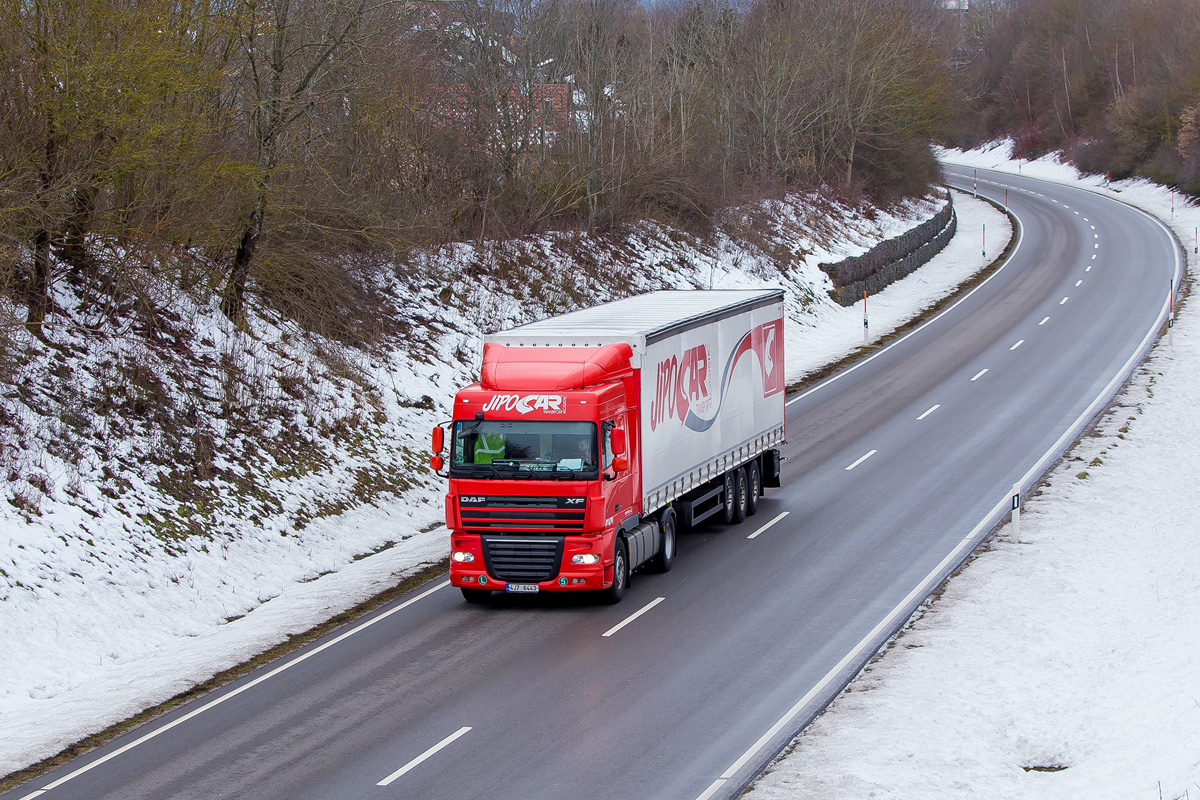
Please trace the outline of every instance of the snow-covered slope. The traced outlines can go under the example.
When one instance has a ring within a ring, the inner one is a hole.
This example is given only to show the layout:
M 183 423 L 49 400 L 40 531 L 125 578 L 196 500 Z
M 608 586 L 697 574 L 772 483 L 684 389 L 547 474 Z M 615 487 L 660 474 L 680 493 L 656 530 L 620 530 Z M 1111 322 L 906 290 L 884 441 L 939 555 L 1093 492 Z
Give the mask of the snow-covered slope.
M 706 241 L 648 224 L 626 231 L 616 241 L 552 234 L 488 247 L 463 244 L 424 254 L 375 279 L 398 310 L 397 333 L 390 346 L 360 350 L 307 336 L 278 317 L 257 308 L 247 332 L 226 325 L 216 308 L 166 287 L 149 285 L 193 357 L 188 361 L 145 347 L 139 336 L 94 337 L 87 304 L 67 286 L 58 286 L 62 323 L 47 328 L 52 348 L 32 339 L 19 343 L 27 355 L 26 388 L 7 393 L 3 410 L 21 424 L 4 430 L 10 496 L 23 499 L 0 505 L 0 723 L 0 773 L 16 769 L 171 696 L 367 598 L 446 554 L 440 486 L 423 465 L 428 432 L 447 412 L 454 388 L 471 380 L 484 332 L 616 296 L 650 289 L 779 286 L 787 290 L 788 377 L 792 380 L 853 350 L 862 340 L 861 310 L 833 306 L 817 264 L 855 254 L 932 216 L 944 200 L 915 203 L 867 218 L 862 212 L 795 196 L 731 215 Z M 982 203 L 958 194 L 959 233 L 940 257 L 871 300 L 871 331 L 878 336 L 905 321 L 981 267 L 980 230 L 985 223 L 997 254 L 1003 247 L 1004 216 Z M 143 409 L 143 416 L 89 417 L 63 429 L 72 401 L 110 389 L 120 409 Z M 156 418 L 141 391 L 171 398 L 171 412 L 212 420 L 202 435 L 170 440 L 171 419 Z M 261 429 L 246 432 L 228 423 L 223 403 L 269 405 Z M 195 465 L 184 475 L 162 452 L 181 448 Z
M 1194 485 L 1200 470 L 1200 324 L 1186 307 L 1173 332 L 1173 344 L 1161 341 L 1093 433 L 1084 438 L 1050 474 L 1040 493 L 1027 501 L 1021 522 L 1021 543 L 1012 543 L 1007 527 L 954 579 L 937 602 L 927 604 L 904 631 L 795 742 L 792 749 L 746 796 L 752 800 L 870 798 L 1047 798 L 1180 799 L 1200 798 L 1200 500 Z M 1021 163 L 1010 159 L 1007 142 L 977 152 L 943 152 L 943 160 L 1092 187 L 1149 211 L 1168 223 L 1187 246 L 1191 267 L 1195 269 L 1194 235 L 1200 223 L 1200 209 L 1171 196 L 1170 190 L 1141 181 L 1123 181 L 1106 189 L 1102 177 L 1082 176 L 1053 158 Z

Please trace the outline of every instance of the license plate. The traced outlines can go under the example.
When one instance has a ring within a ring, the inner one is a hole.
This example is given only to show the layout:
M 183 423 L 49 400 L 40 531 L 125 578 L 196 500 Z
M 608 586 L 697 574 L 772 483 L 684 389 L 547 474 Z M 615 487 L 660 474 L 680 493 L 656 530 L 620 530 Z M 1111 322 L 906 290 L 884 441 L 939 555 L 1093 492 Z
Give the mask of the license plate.
M 539 593 L 539 586 L 535 584 L 508 583 L 505 588 L 505 592 L 520 593 Z

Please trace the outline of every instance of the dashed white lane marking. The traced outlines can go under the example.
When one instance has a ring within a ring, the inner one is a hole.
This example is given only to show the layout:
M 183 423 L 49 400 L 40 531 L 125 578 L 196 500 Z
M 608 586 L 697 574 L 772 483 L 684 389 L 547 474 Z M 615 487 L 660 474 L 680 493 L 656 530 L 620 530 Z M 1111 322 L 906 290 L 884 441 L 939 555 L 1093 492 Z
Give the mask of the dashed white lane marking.
M 378 783 L 377 786 L 385 787 L 446 747 L 471 730 L 470 726 L 465 726 L 424 752 Z
M 1060 302 L 1060 306 L 1064 304 L 1069 300 L 1069 296 L 1065 296 Z
M 1044 325 L 1051 318 L 1048 316 L 1044 318 L 1037 324 L 1040 326 Z
M 845 471 L 851 471 L 879 451 L 873 449 L 845 468 Z
M 1091 230 L 1095 231 L 1096 230 L 1095 225 L 1090 225 Z
M 19 800 L 31 800 L 45 793 L 46 790 L 38 790 L 26 795 Z
M 1085 272 L 1090 272 L 1092 265 L 1089 264 L 1086 268 L 1085 266 Z
M 919 421 L 923 420 L 939 408 L 940 408 L 940 404 L 935 404 L 930 408 L 920 415 L 917 419 Z
M 988 372 L 988 368 L 984 368 L 971 378 L 971 382 L 977 381 L 981 377 L 987 372 Z
M 1097 257 L 1096 253 L 1095 255 L 1094 253 L 1091 257 L 1092 260 L 1095 260 Z
M 666 599 L 663 597 L 658 597 L 639 610 L 601 635 L 604 637 L 610 637 Z
M 1082 283 L 1083 281 L 1081 280 L 1083 279 L 1079 280 L 1075 283 L 1075 287 L 1079 287 Z
M 747 537 L 749 539 L 754 539 L 788 515 L 791 512 L 784 511 L 754 532 Z
M 1013 351 L 1020 347 L 1025 341 L 1024 339 L 1018 341 L 1010 347 L 1010 351 Z

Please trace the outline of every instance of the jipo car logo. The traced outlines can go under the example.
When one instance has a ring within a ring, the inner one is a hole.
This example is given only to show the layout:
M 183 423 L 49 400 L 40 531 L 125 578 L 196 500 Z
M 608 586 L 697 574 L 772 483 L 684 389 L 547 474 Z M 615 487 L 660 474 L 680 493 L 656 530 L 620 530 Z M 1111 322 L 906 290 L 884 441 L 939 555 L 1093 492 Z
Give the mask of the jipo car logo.
M 778 319 L 752 328 L 743 335 L 734 348 L 722 372 L 719 390 L 714 398 L 710 390 L 710 362 L 707 346 L 691 348 L 679 356 L 673 356 L 659 363 L 656 376 L 656 394 L 651 406 L 650 424 L 652 430 L 669 419 L 678 418 L 685 427 L 698 431 L 706 431 L 715 423 L 731 385 L 731 376 L 740 359 L 749 352 L 757 356 L 763 399 L 784 390 L 783 339 L 783 319 Z
M 483 412 L 496 411 L 515 411 L 523 415 L 536 411 L 540 411 L 547 414 L 566 414 L 565 398 L 561 395 L 554 395 L 532 394 L 528 395 L 496 394 L 490 398 L 483 408 Z
M 678 417 L 682 422 L 693 408 L 705 414 L 711 407 L 712 401 L 709 385 L 709 350 L 705 344 L 688 349 L 678 356 L 674 355 L 658 364 L 656 375 L 656 393 L 651 405 L 650 425 L 652 430 L 669 418 Z

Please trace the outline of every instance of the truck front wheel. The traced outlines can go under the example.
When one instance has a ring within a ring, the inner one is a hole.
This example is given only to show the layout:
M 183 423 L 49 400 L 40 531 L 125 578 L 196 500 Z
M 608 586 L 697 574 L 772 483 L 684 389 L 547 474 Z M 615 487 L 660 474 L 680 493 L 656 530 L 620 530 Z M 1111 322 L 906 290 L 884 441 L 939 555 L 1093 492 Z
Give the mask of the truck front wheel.
M 673 509 L 667 508 L 661 514 L 659 520 L 661 537 L 659 551 L 650 561 L 650 567 L 655 572 L 664 573 L 669 571 L 672 567 L 676 549 L 677 520 Z
M 623 539 L 618 538 L 615 547 L 613 581 L 610 587 L 602 591 L 602 597 L 608 604 L 616 604 L 623 598 L 628 583 L 629 573 L 627 547 Z

